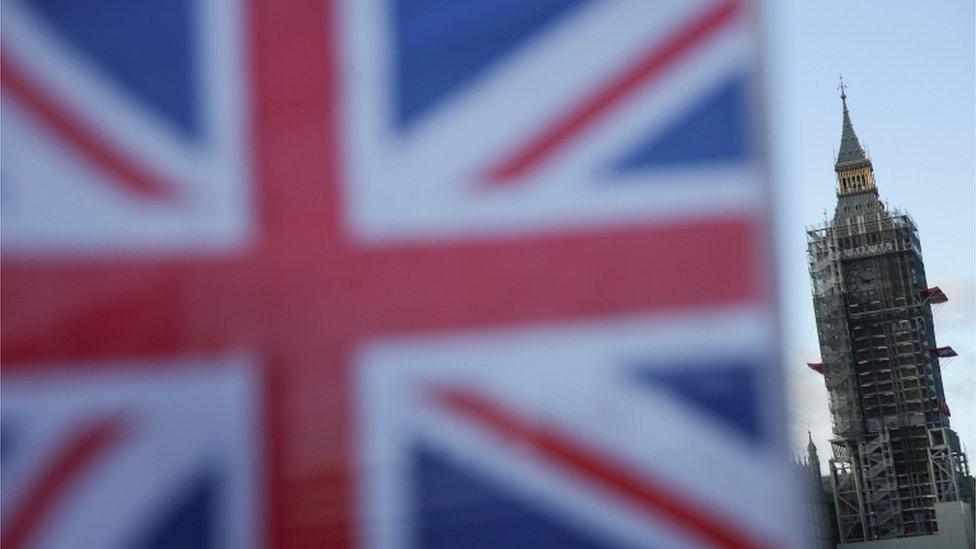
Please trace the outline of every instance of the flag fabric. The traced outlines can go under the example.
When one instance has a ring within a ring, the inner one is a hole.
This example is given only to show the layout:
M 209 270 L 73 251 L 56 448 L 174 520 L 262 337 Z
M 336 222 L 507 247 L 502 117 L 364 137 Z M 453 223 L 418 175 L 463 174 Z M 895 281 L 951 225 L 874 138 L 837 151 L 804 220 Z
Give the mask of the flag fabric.
M 244 11 L 234 2 L 219 0 L 157 4 L 147 2 L 113 6 L 51 1 L 14 0 L 3 4 L 3 225 L 5 250 L 62 255 L 80 252 L 138 254 L 196 250 L 217 251 L 238 246 L 246 239 L 252 218 L 246 108 Z
M 749 93 L 755 53 L 747 11 L 738 2 L 661 2 L 650 12 L 641 2 L 622 2 L 610 7 L 584 2 L 542 2 L 526 7 L 522 2 L 345 2 L 340 35 L 341 90 L 345 181 L 351 225 L 363 240 L 435 239 L 577 229 L 636 220 L 697 217 L 710 212 L 750 211 L 761 204 Z
M 2 351 L 2 540 L 4 547 L 593 546 L 798 546 L 786 445 L 768 245 L 768 200 L 759 130 L 757 8 L 741 0 L 645 2 L 388 0 L 317 2 L 205 0 L 158 3 L 3 1 Z
M 3 469 L 4 546 L 81 547 L 184 547 L 233 548 L 256 547 L 260 528 L 254 520 L 260 495 L 255 473 L 258 418 L 255 385 L 245 361 L 235 356 L 218 361 L 171 361 L 163 365 L 127 363 L 119 372 L 109 364 L 88 364 L 99 375 L 17 375 L 4 379 L 2 397 Z
M 642 546 L 714 546 L 759 547 L 777 543 L 776 521 L 789 521 L 789 509 L 770 509 L 764 498 L 789 482 L 789 471 L 777 471 L 761 458 L 771 443 L 769 423 L 758 406 L 759 377 L 771 358 L 755 351 L 769 345 L 752 327 L 767 321 L 753 313 L 734 308 L 707 315 L 640 316 L 617 321 L 435 338 L 388 340 L 367 346 L 360 360 L 360 454 L 366 464 L 363 537 L 376 546 L 462 546 L 474 540 L 481 546 L 505 546 L 528 542 L 546 546 Z

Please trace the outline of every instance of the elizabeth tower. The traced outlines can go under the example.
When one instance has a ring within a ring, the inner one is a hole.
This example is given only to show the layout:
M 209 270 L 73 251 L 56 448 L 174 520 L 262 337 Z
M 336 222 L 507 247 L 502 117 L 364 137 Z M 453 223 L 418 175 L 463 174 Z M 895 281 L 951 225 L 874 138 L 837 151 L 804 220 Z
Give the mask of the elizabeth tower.
M 855 134 L 842 84 L 843 121 L 841 142 L 835 165 L 837 203 L 833 218 L 807 231 L 809 262 L 822 362 L 809 365 L 823 374 L 829 395 L 833 434 L 830 473 L 841 542 L 848 542 L 931 534 L 937 531 L 935 504 L 950 501 L 973 501 L 967 481 L 968 467 L 956 433 L 952 430 L 940 370 L 940 359 L 955 355 L 951 348 L 937 346 L 931 308 L 947 300 L 943 291 L 927 284 L 917 229 L 909 214 L 890 208 L 879 199 L 873 166 Z

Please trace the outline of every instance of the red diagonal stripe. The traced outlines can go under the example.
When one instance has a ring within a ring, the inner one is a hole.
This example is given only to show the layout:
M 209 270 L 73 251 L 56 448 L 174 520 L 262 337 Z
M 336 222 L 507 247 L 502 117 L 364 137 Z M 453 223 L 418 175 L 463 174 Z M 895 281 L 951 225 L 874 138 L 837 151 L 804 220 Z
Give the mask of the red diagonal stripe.
M 690 501 L 686 495 L 658 481 L 650 483 L 642 476 L 638 476 L 594 450 L 546 426 L 521 417 L 470 391 L 442 388 L 433 392 L 433 398 L 440 405 L 516 443 L 529 447 L 547 460 L 592 482 L 639 507 L 656 519 L 666 519 L 688 530 L 707 541 L 721 547 L 751 549 L 770 547 L 768 543 L 743 530 L 729 520 L 704 507 L 701 503 Z
M 0 536 L 0 547 L 7 549 L 16 549 L 26 546 L 38 529 L 45 521 L 59 499 L 96 458 L 119 440 L 122 434 L 122 422 L 117 418 L 110 418 L 87 426 L 74 432 L 72 437 L 52 460 L 8 521 L 4 525 L 3 532 Z
M 88 160 L 111 176 L 110 181 L 118 185 L 124 191 L 140 198 L 156 201 L 174 200 L 176 187 L 171 183 L 165 181 L 132 162 L 107 145 L 57 102 L 48 97 L 42 90 L 21 73 L 6 55 L 0 59 L 0 85 L 61 137 L 82 153 Z
M 693 50 L 695 46 L 732 20 L 742 7 L 739 0 L 724 0 L 703 13 L 662 42 L 654 44 L 629 67 L 607 85 L 597 90 L 569 111 L 568 115 L 558 120 L 533 138 L 523 147 L 493 165 L 486 171 L 485 181 L 492 186 L 510 183 L 534 169 L 588 126 L 605 114 L 635 90 L 663 73 L 665 69 Z

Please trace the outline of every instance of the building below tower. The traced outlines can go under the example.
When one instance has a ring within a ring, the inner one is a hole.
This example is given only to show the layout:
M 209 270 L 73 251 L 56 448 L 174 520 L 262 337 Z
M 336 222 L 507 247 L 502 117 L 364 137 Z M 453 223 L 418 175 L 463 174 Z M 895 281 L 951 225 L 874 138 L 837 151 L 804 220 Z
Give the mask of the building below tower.
M 821 475 L 821 463 L 816 446 L 812 439 L 812 435 L 808 430 L 808 442 L 806 456 L 798 456 L 793 460 L 799 477 L 805 505 L 801 506 L 807 539 L 805 546 L 812 548 L 833 549 L 838 541 L 838 535 L 829 478 Z

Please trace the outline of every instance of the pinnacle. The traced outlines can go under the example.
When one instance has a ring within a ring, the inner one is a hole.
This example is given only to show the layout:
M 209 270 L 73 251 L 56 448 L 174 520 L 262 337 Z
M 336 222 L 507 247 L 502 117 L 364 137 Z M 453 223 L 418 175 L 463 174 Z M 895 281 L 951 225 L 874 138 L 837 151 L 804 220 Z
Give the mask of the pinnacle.
M 839 171 L 842 169 L 857 167 L 860 165 L 869 165 L 870 161 L 860 143 L 854 130 L 846 100 L 846 86 L 841 82 L 841 96 L 843 108 L 843 123 L 840 150 L 837 156 L 835 166 L 835 170 Z

